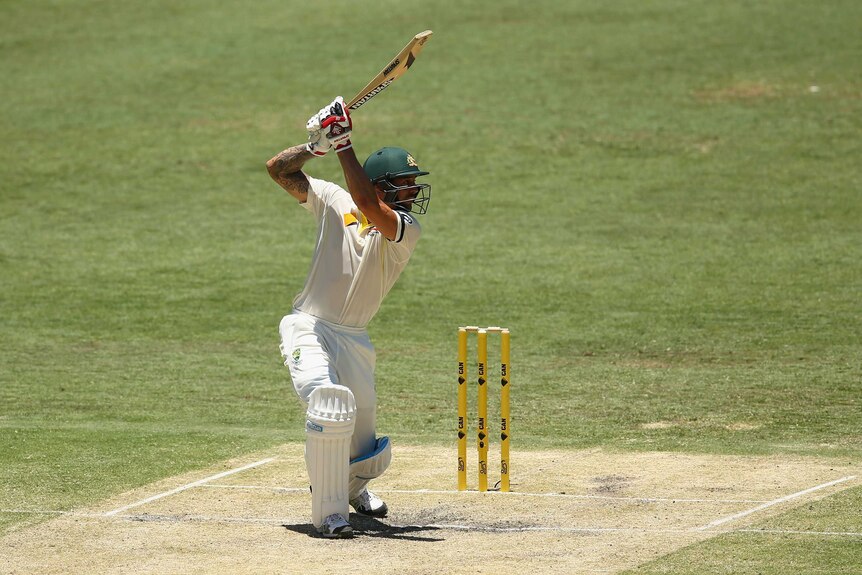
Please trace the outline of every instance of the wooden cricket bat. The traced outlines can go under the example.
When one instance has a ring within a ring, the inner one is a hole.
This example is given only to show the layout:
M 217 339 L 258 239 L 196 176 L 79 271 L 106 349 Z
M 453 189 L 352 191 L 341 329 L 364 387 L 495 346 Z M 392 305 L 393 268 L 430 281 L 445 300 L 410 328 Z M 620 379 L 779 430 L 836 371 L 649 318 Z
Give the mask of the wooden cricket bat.
M 347 103 L 348 108 L 351 112 L 357 109 L 386 88 L 399 77 L 406 73 L 413 63 L 425 44 L 432 34 L 432 30 L 426 30 L 416 35 L 381 72 Z

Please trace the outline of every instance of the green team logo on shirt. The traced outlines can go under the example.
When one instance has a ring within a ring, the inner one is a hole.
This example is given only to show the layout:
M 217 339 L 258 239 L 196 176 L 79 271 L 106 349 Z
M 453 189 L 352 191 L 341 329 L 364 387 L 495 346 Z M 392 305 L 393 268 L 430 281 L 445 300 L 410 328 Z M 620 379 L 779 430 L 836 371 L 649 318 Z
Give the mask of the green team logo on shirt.
M 292 356 L 292 360 L 294 364 L 299 364 L 301 356 L 301 352 L 300 348 L 297 348 L 293 351 Z

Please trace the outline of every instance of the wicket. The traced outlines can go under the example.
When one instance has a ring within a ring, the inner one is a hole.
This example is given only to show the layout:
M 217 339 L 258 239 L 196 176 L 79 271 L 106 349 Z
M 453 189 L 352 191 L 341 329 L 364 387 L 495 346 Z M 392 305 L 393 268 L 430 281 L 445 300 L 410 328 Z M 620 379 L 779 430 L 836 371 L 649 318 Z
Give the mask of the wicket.
M 500 490 L 507 493 L 510 489 L 509 472 L 510 409 L 510 388 L 509 384 L 510 366 L 510 333 L 508 328 L 494 327 L 480 328 L 476 326 L 467 326 L 458 328 L 458 423 L 457 427 L 458 449 L 458 490 L 463 491 L 467 489 L 467 379 L 468 333 L 475 332 L 478 338 L 477 365 L 478 400 L 477 405 L 478 489 L 483 492 L 488 490 L 488 447 L 486 366 L 488 353 L 487 342 L 488 333 L 500 333 L 501 348 L 500 357 L 501 369 L 500 434 L 501 471 Z

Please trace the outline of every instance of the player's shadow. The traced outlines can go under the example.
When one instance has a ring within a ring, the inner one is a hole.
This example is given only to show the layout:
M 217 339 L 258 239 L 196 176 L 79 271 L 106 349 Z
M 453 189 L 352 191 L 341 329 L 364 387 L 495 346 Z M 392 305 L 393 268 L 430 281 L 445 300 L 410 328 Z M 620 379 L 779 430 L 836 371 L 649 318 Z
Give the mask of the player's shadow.
M 355 537 L 369 537 L 422 542 L 435 542 L 444 541 L 442 537 L 424 536 L 420 533 L 438 531 L 439 528 L 432 526 L 421 526 L 417 525 L 399 526 L 388 525 L 374 518 L 354 514 L 350 514 L 350 522 L 353 528 Z M 313 525 L 305 523 L 292 525 L 284 524 L 283 527 L 291 531 L 313 537 L 320 537 Z

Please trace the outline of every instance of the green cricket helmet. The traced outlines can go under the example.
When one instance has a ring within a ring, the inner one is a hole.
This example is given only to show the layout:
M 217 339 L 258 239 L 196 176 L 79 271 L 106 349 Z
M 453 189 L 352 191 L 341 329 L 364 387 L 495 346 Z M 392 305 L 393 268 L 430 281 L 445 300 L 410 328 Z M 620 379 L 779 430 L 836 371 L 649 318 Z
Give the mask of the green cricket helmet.
M 396 186 L 391 180 L 402 177 L 429 175 L 429 172 L 421 170 L 412 155 L 402 148 L 396 147 L 384 147 L 371 154 L 365 162 L 363 168 L 372 183 L 381 185 L 384 189 L 384 202 L 399 210 L 420 214 L 426 213 L 430 197 L 431 188 L 430 184 L 420 184 L 401 186 Z M 406 199 L 398 200 L 398 192 L 408 189 L 416 189 L 416 195 Z

